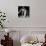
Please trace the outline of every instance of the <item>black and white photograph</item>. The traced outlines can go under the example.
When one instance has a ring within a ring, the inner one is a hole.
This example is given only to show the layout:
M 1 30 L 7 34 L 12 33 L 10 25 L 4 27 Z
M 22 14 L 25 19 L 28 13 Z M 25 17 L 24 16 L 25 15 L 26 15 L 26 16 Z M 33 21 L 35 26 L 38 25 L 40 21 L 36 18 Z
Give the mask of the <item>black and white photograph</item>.
M 29 10 L 30 10 L 29 6 L 18 6 L 18 17 L 29 17 L 30 15 L 29 16 L 30 12 Z

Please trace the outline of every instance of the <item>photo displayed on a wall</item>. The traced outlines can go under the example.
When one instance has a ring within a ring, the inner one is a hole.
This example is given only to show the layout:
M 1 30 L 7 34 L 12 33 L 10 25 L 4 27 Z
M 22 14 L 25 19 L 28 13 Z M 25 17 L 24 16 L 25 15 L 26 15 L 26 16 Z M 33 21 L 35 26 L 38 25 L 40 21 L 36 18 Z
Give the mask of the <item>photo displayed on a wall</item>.
M 18 17 L 26 17 L 24 18 L 29 17 L 31 16 L 29 15 L 30 13 L 29 9 L 30 11 L 29 6 L 18 6 Z

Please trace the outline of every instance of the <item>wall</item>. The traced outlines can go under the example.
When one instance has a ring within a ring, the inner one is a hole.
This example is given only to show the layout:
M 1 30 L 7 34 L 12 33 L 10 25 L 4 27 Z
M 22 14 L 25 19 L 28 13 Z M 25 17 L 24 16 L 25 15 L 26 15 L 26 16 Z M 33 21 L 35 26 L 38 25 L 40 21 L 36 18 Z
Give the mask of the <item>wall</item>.
M 32 7 L 32 26 L 35 26 L 46 27 L 46 23 L 45 25 L 46 21 L 45 23 L 46 16 L 46 12 L 45 14 L 46 10 L 46 5 L 45 7 L 46 2 L 45 4 L 46 0 L 33 0 L 32 4 L 33 2 Z
M 46 0 L 0 0 L 0 8 L 1 10 L 6 12 L 7 17 L 8 21 L 6 25 L 8 27 L 46 27 L 46 7 L 45 3 L 46 5 Z M 30 8 L 30 18 L 25 18 L 21 19 L 23 18 L 18 18 L 18 6 L 22 6 L 20 5 L 27 5 L 28 6 L 29 4 Z M 28 21 L 28 22 L 27 23 L 27 21 Z

